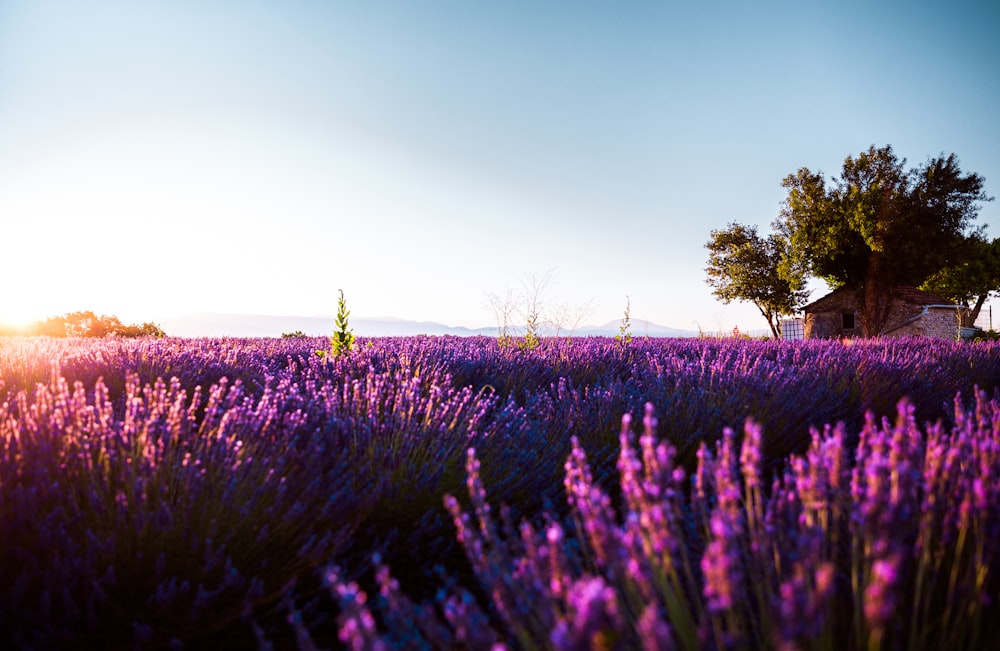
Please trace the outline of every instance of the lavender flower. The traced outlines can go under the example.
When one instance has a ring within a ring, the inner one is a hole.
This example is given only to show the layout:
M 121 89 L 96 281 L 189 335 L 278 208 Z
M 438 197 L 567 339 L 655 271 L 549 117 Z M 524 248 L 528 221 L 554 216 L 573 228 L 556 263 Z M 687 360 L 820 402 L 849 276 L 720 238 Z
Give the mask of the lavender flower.
M 492 340 L 437 338 L 359 340 L 352 355 L 321 364 L 312 352 L 322 342 L 236 339 L 96 341 L 0 338 L 0 647 L 73 649 L 99 638 L 108 646 L 182 644 L 211 625 L 237 637 L 249 627 L 264 647 L 278 634 L 302 645 L 518 647 L 604 644 L 615 648 L 789 645 L 978 648 L 989 642 L 1000 592 L 995 566 L 1000 545 L 1000 407 L 983 392 L 966 393 L 974 381 L 992 391 L 1000 377 L 1000 347 L 914 340 L 869 342 L 848 348 L 821 342 L 635 340 L 626 357 L 604 339 L 545 342 L 529 353 L 500 350 Z M 344 576 L 375 578 L 365 589 L 341 578 L 331 594 L 345 639 L 312 640 L 303 591 L 328 560 L 346 567 Z M 289 621 L 269 629 L 266 616 L 284 596 Z M 639 440 L 621 414 L 644 403 Z M 425 587 L 435 563 L 444 563 L 440 591 Z M 365 554 L 373 548 L 394 564 L 397 577 Z M 460 493 L 466 468 L 467 509 L 444 495 Z M 884 419 L 901 395 L 910 396 L 892 423 Z M 459 547 L 469 556 L 469 567 L 453 559 Z M 738 433 L 723 428 L 745 422 L 741 448 Z M 873 414 L 862 420 L 862 398 Z M 649 402 L 667 407 L 658 417 Z
M 886 558 L 877 560 L 872 564 L 871 575 L 864 589 L 864 600 L 863 607 L 866 624 L 873 630 L 873 635 L 880 639 L 891 620 L 897 606 L 896 586 L 899 580 L 900 558 L 896 554 Z
M 740 532 L 720 509 L 711 514 L 710 527 L 712 536 L 701 562 L 701 568 L 705 578 L 704 594 L 710 613 L 719 613 L 730 610 L 742 597 L 742 561 L 740 557 L 738 539 Z
M 568 592 L 568 611 L 566 616 L 557 622 L 551 634 L 551 641 L 554 648 L 561 651 L 573 651 L 598 648 L 607 648 L 617 635 L 622 623 L 614 590 L 599 576 L 575 581 Z

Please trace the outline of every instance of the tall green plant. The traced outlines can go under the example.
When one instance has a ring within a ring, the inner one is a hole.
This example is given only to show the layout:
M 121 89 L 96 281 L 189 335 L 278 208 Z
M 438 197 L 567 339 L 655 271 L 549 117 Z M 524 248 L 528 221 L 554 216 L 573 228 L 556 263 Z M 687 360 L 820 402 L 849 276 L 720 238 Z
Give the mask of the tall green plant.
M 630 300 L 628 296 L 626 296 L 626 305 L 623 318 L 620 326 L 619 333 L 614 339 L 619 342 L 624 349 L 632 340 L 632 335 L 630 331 L 631 324 L 630 321 Z
M 533 350 L 539 347 L 541 343 L 539 332 L 539 322 L 540 316 L 537 310 L 529 313 L 526 322 L 526 329 L 524 337 L 518 344 L 518 348 L 522 350 Z
M 523 298 L 524 302 L 525 334 L 524 338 L 519 342 L 518 347 L 523 350 L 533 350 L 539 347 L 541 343 L 539 330 L 541 326 L 544 296 L 548 287 L 552 281 L 552 269 L 540 277 L 533 274 L 525 276 L 523 281 L 524 291 Z
M 350 313 L 347 308 L 343 290 L 339 290 L 338 311 L 335 324 L 337 328 L 330 339 L 331 345 L 329 353 L 333 357 L 339 357 L 347 354 L 352 350 L 355 339 L 353 333 L 349 328 L 348 318 Z M 328 351 L 316 351 L 320 357 L 325 357 L 327 352 Z

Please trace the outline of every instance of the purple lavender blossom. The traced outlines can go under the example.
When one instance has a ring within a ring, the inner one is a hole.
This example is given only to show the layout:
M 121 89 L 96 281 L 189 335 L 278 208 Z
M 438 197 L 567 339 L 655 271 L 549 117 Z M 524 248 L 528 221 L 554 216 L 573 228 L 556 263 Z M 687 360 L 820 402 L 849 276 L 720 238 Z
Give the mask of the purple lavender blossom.
M 557 622 L 551 634 L 552 647 L 560 651 L 581 651 L 597 648 L 606 648 L 623 624 L 614 590 L 600 577 L 580 578 L 572 584 L 568 593 L 568 615 Z
M 0 647 L 80 647 L 99 637 L 111 646 L 166 646 L 217 624 L 234 631 L 251 629 L 264 646 L 277 634 L 260 619 L 290 590 L 287 603 L 305 603 L 292 586 L 307 586 L 327 560 L 352 564 L 344 576 L 376 577 L 367 594 L 345 579 L 340 639 L 316 641 L 315 646 L 412 644 L 527 647 L 560 641 L 626 647 L 800 644 L 811 636 L 845 646 L 980 648 L 997 620 L 997 554 L 1000 549 L 1000 407 L 983 392 L 966 393 L 973 379 L 992 391 L 1000 374 L 997 344 L 965 346 L 916 340 L 871 342 L 848 348 L 823 342 L 633 341 L 627 360 L 607 341 L 546 342 L 528 355 L 500 349 L 489 339 L 422 338 L 361 341 L 351 357 L 319 364 L 310 341 L 240 340 L 73 341 L 0 339 Z M 445 586 L 429 604 L 404 596 L 441 561 Z M 289 626 L 304 649 L 313 643 L 304 617 L 289 606 Z M 376 547 L 398 562 L 398 581 L 364 554 Z M 616 428 L 621 412 L 646 404 L 637 443 L 629 416 Z M 461 490 L 466 467 L 469 513 L 444 495 Z M 714 443 L 725 426 L 745 422 L 742 448 L 731 430 Z M 902 394 L 910 397 L 893 423 L 884 419 Z M 475 577 L 449 555 L 463 548 Z M 810 425 L 840 421 L 845 424 L 808 433 Z M 862 421 L 862 396 L 873 417 Z
M 897 597 L 895 592 L 899 577 L 900 558 L 896 555 L 877 560 L 872 564 L 871 575 L 864 591 L 864 602 L 863 607 L 866 623 L 875 631 L 883 631 L 892 618 L 897 606 Z
M 717 510 L 710 517 L 711 538 L 701 562 L 701 568 L 705 578 L 704 594 L 709 612 L 720 613 L 732 609 L 742 596 L 742 566 L 738 543 L 739 530 L 731 523 L 724 512 Z

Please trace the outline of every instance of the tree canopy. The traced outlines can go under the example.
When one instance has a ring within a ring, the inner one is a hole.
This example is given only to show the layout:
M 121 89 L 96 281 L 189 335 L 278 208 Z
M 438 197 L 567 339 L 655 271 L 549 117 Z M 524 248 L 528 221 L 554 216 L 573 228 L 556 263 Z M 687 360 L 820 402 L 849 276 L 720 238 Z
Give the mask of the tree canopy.
M 897 158 L 890 145 L 877 149 L 873 146 L 856 157 L 846 157 L 840 177 L 827 182 L 823 175 L 804 167 L 784 179 L 783 185 L 789 192 L 774 227 L 788 247 L 779 267 L 780 275 L 791 277 L 810 275 L 823 279 L 833 288 L 846 287 L 858 292 L 863 331 L 870 336 L 878 334 L 886 324 L 890 305 L 888 297 L 892 288 L 901 285 L 918 286 L 945 269 L 959 268 L 975 255 L 984 230 L 973 225 L 981 202 L 992 200 L 983 192 L 984 178 L 974 173 L 964 175 L 954 154 L 936 157 L 907 172 L 904 159 Z
M 963 325 L 968 326 L 974 325 L 987 299 L 993 294 L 1000 293 L 1000 237 L 989 242 L 983 239 L 975 238 L 970 243 L 970 254 L 956 265 L 949 266 L 940 270 L 925 281 L 921 288 L 972 306 L 969 315 Z
M 118 317 L 111 315 L 97 315 L 91 311 L 78 311 L 59 316 L 50 317 L 27 328 L 25 334 L 58 337 L 98 337 L 113 336 L 130 338 L 144 336 L 165 337 L 165 333 L 159 325 L 151 322 L 127 325 L 123 324 Z
M 806 299 L 807 293 L 803 288 L 803 278 L 792 273 L 781 273 L 779 269 L 786 255 L 786 246 L 784 240 L 774 233 L 765 239 L 757 233 L 757 226 L 748 226 L 733 222 L 722 230 L 713 230 L 706 246 L 709 252 L 706 282 L 713 288 L 713 294 L 725 303 L 735 300 L 750 302 L 756 306 L 767 321 L 774 337 L 779 338 L 778 318 L 782 315 L 795 313 Z

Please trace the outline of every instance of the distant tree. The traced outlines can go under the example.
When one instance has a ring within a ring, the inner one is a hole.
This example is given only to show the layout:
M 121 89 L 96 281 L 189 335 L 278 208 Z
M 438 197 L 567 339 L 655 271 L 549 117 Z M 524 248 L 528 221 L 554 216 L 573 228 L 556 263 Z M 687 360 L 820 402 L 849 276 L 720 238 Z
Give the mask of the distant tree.
M 492 292 L 487 293 L 488 305 L 493 312 L 497 321 L 498 343 L 501 348 L 514 345 L 523 350 L 533 350 L 541 344 L 540 331 L 542 324 L 552 320 L 544 318 L 545 296 L 553 281 L 553 272 L 550 268 L 544 275 L 524 274 L 521 280 L 522 290 L 518 292 L 508 287 L 503 294 Z M 519 341 L 514 341 L 512 320 L 516 313 L 524 322 L 525 336 Z
M 281 338 L 286 339 L 293 339 L 306 338 L 309 336 L 300 330 L 295 331 L 290 333 L 284 332 L 281 334 Z
M 936 293 L 955 301 L 970 305 L 971 309 L 967 318 L 963 322 L 963 326 L 970 327 L 974 325 L 985 303 L 991 295 L 1000 295 L 1000 237 L 989 242 L 980 238 L 974 238 L 970 245 L 970 254 L 958 264 L 942 269 L 930 277 L 920 288 Z
M 68 328 L 66 318 L 64 317 L 50 317 L 33 325 L 30 330 L 31 334 L 53 337 L 68 337 Z
M 146 337 L 150 337 L 161 338 L 166 337 L 166 333 L 158 324 L 151 322 L 145 322 L 139 325 L 133 325 L 123 326 L 119 332 L 115 333 L 119 336 L 127 338 Z
M 594 299 L 590 298 L 586 302 L 571 306 L 567 303 L 561 303 L 553 307 L 550 311 L 547 322 L 552 329 L 555 337 L 559 337 L 564 329 L 571 338 L 585 318 L 589 317 L 594 312 Z
M 102 337 L 108 334 L 110 330 L 121 327 L 120 321 L 115 317 L 99 317 L 91 311 L 79 311 L 65 314 L 61 316 L 49 317 L 37 327 L 38 333 L 55 337 Z
M 516 308 L 517 299 L 514 290 L 508 287 L 503 294 L 488 292 L 487 297 L 488 305 L 493 312 L 497 323 L 497 337 L 498 345 L 502 348 L 509 346 L 513 340 L 511 332 L 511 321 Z
M 983 193 L 984 178 L 976 174 L 962 175 L 956 155 L 940 156 L 906 172 L 904 159 L 897 159 L 890 146 L 877 149 L 873 146 L 855 158 L 849 156 L 844 161 L 841 176 L 828 185 L 822 174 L 803 167 L 782 182 L 789 192 L 778 220 L 773 225 L 789 246 L 783 268 L 787 276 L 790 270 L 824 279 L 832 288 L 845 287 L 857 292 L 863 331 L 868 337 L 880 334 L 889 316 L 891 290 L 898 285 L 919 286 L 941 270 L 959 265 L 975 253 L 969 245 L 982 233 L 971 225 L 978 213 L 979 202 L 992 200 Z
M 545 307 L 544 301 L 546 292 L 553 281 L 553 271 L 549 270 L 544 275 L 526 274 L 522 280 L 523 290 L 522 297 L 523 303 L 522 316 L 525 322 L 525 335 L 518 347 L 527 350 L 532 350 L 538 347 L 541 343 L 539 332 L 543 319 L 542 313 Z
M 61 316 L 50 317 L 41 322 L 36 323 L 30 330 L 30 334 L 54 337 L 86 337 L 97 338 L 109 336 L 130 337 L 139 337 L 146 336 L 163 337 L 167 335 L 158 324 L 147 322 L 140 325 L 123 325 L 118 317 L 111 315 L 104 315 L 98 316 L 92 311 L 71 312 Z
M 758 235 L 756 226 L 748 226 L 733 222 L 724 229 L 711 231 L 711 235 L 706 247 L 709 251 L 708 265 L 705 269 L 708 276 L 706 281 L 713 289 L 713 294 L 727 304 L 735 300 L 753 303 L 766 320 L 775 339 L 780 336 L 778 324 L 780 316 L 794 314 L 806 300 L 808 293 L 803 287 L 803 277 L 796 273 L 796 268 L 783 266 L 787 247 L 782 238 L 775 234 L 765 238 Z

